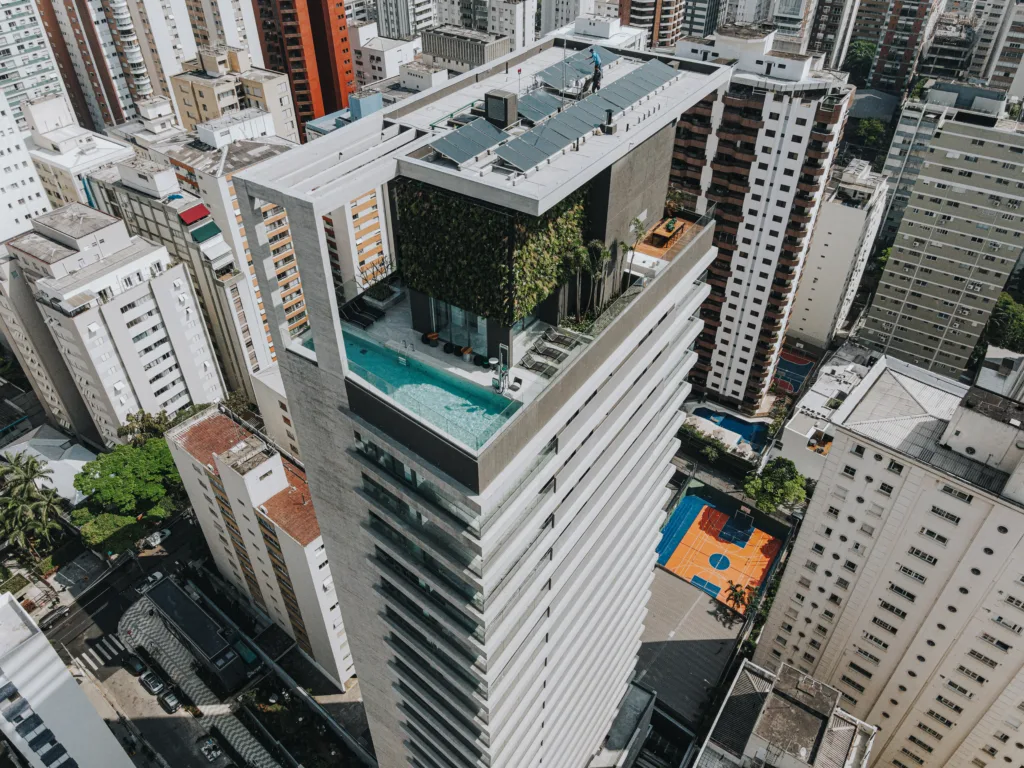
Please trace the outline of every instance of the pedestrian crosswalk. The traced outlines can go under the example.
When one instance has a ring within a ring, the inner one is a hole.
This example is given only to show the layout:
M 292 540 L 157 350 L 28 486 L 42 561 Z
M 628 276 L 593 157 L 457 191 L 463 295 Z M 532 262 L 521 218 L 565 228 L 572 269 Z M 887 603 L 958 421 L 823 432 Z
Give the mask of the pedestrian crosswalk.
M 85 650 L 75 657 L 75 661 L 95 672 L 101 667 L 118 665 L 121 656 L 126 652 L 125 647 L 116 635 L 110 634 L 95 638 L 87 639 Z

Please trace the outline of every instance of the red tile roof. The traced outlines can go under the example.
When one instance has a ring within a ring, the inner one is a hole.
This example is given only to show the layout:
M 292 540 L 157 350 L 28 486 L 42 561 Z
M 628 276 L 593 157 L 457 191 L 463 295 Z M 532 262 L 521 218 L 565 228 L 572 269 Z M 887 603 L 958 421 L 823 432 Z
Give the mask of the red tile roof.
M 212 415 L 197 422 L 178 433 L 174 438 L 181 447 L 202 465 L 213 465 L 213 454 L 222 454 L 252 434 L 219 411 Z
M 305 547 L 321 535 L 308 487 L 305 472 L 281 457 L 289 480 L 289 487 L 269 499 L 262 505 L 266 512 L 266 516 L 282 530 Z

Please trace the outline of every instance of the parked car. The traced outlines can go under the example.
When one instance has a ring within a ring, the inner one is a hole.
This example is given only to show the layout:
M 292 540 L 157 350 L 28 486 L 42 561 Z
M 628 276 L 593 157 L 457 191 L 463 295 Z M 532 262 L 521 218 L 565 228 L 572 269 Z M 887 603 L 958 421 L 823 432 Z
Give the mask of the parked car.
M 146 691 L 154 695 L 160 694 L 166 687 L 165 683 L 152 671 L 147 671 L 139 677 L 141 684 Z
M 143 583 L 136 587 L 136 591 L 141 595 L 146 593 L 154 587 L 164 576 L 160 571 L 155 571 L 146 578 Z
M 39 628 L 43 630 L 47 630 L 55 625 L 70 613 L 72 607 L 68 606 L 61 606 L 43 616 L 38 623 Z
M 144 541 L 145 545 L 149 548 L 155 548 L 171 536 L 171 529 L 161 529 L 148 536 Z
M 181 708 L 181 702 L 173 690 L 167 690 L 158 697 L 159 702 L 166 712 L 173 713 Z
M 134 676 L 138 677 L 147 671 L 147 667 L 137 656 L 129 654 L 124 661 L 124 667 Z

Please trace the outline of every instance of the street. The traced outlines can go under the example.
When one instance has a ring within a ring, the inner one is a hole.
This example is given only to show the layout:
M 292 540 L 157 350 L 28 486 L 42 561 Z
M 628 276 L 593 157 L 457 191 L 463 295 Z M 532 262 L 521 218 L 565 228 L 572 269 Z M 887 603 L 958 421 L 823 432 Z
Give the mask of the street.
M 44 632 L 52 645 L 77 676 L 86 680 L 93 698 L 101 695 L 107 704 L 103 713 L 114 725 L 113 730 L 125 744 L 129 738 L 127 729 L 111 713 L 123 715 L 171 768 L 219 768 L 229 763 L 225 755 L 210 764 L 197 746 L 208 736 L 201 719 L 196 719 L 183 708 L 172 714 L 165 713 L 156 697 L 147 693 L 124 665 L 128 654 L 117 633 L 118 623 L 125 610 L 140 598 L 136 588 L 148 575 L 159 572 L 165 576 L 176 571 L 190 560 L 206 555 L 205 543 L 197 526 L 179 520 L 171 525 L 172 534 L 159 549 L 142 552 L 137 559 L 125 556 L 74 604 L 68 615 Z

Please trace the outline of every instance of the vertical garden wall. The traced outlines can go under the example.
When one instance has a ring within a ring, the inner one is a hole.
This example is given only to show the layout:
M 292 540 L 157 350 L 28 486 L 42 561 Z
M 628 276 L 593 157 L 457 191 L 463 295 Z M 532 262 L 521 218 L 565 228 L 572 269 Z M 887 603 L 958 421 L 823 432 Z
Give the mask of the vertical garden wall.
M 510 327 L 565 282 L 570 270 L 586 257 L 585 232 L 587 223 L 585 190 L 579 190 L 539 217 L 481 204 L 476 200 L 404 178 L 391 184 L 394 203 L 398 270 L 409 287 Z

